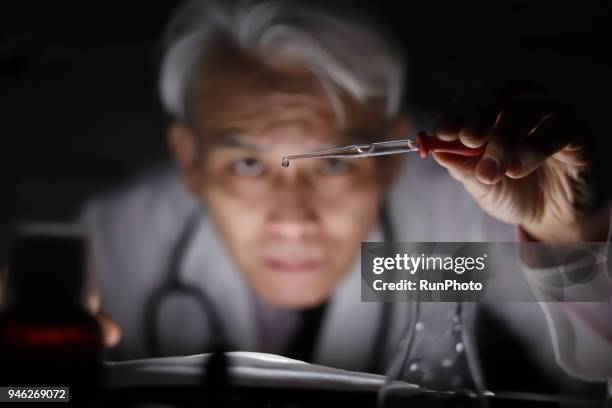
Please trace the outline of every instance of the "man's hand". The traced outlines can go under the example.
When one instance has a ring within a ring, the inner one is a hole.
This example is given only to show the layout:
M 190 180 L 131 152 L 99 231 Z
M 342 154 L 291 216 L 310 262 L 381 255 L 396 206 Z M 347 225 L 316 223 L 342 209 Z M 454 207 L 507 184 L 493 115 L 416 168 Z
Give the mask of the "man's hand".
M 605 241 L 609 222 L 608 210 L 595 212 L 599 192 L 594 181 L 592 151 L 588 129 L 580 123 L 570 110 L 546 93 L 524 84 L 507 83 L 499 85 L 491 84 L 481 87 L 475 95 L 458 99 L 437 120 L 435 133 L 438 138 L 449 141 L 459 139 L 468 147 L 478 147 L 487 144 L 483 157 L 473 158 L 438 153 L 433 155 L 438 163 L 447 168 L 450 174 L 462 183 L 484 211 L 503 222 L 520 226 L 535 239 L 550 242 Z
M 97 319 L 101 329 L 104 346 L 109 348 L 118 344 L 121 338 L 121 329 L 109 316 L 100 310 L 100 298 L 97 292 L 87 295 L 86 305 L 88 309 Z

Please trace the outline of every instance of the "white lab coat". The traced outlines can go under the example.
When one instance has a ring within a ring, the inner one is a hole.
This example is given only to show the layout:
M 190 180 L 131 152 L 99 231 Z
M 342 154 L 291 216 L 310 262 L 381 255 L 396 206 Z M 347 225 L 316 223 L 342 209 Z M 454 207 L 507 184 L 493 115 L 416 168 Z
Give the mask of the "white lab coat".
M 117 351 L 120 358 L 141 358 L 147 356 L 143 328 L 145 302 L 164 276 L 169 253 L 186 218 L 197 203 L 184 189 L 176 170 L 166 168 L 137 179 L 122 189 L 96 198 L 85 207 L 83 220 L 91 234 L 93 267 L 105 310 L 122 326 L 123 336 Z M 396 241 L 516 241 L 516 230 L 491 218 L 481 211 L 460 184 L 432 161 L 408 158 L 390 196 L 391 213 Z M 602 380 L 612 376 L 612 345 L 586 324 L 552 304 L 546 306 L 533 302 L 519 303 L 491 303 L 486 306 L 502 319 L 529 345 L 534 357 L 553 376 L 561 367 L 574 376 L 589 380 Z M 256 333 L 250 294 L 243 277 L 232 262 L 207 217 L 195 234 L 181 265 L 181 279 L 204 290 L 216 304 L 231 343 L 243 350 L 257 351 Z M 361 303 L 359 259 L 330 299 L 314 355 L 314 362 L 354 370 L 365 370 L 377 335 L 376 328 L 381 315 L 382 303 Z M 187 354 L 199 351 L 207 329 L 203 313 L 190 300 L 177 298 L 163 308 L 160 318 L 162 325 L 161 336 L 169 354 Z M 408 321 L 407 304 L 397 304 L 389 343 L 384 351 L 388 362 L 400 334 Z M 453 303 L 425 303 L 422 316 L 445 316 L 455 307 Z M 380 234 L 375 230 L 370 240 L 380 240 Z M 514 284 L 509 276 L 509 288 Z

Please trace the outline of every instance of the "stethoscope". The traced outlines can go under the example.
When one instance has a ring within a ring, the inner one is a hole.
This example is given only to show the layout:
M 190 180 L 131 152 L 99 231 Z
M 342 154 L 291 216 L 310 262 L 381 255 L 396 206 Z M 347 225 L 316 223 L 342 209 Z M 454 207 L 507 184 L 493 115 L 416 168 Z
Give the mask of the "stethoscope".
M 160 336 L 160 312 L 163 305 L 169 298 L 176 296 L 188 297 L 197 303 L 207 321 L 210 332 L 209 340 L 201 346 L 201 352 L 220 351 L 228 351 L 233 349 L 229 342 L 218 310 L 208 294 L 196 286 L 184 282 L 180 276 L 181 267 L 198 228 L 204 220 L 205 212 L 201 207 L 197 206 L 187 218 L 170 253 L 166 267 L 165 278 L 161 285 L 151 294 L 145 305 L 144 330 L 149 356 L 163 356 L 163 351 Z M 378 334 L 370 355 L 369 368 L 374 372 L 381 369 L 377 350 L 381 350 L 387 343 L 389 336 L 393 310 L 392 303 L 384 302 L 382 308 L 381 318 L 377 330 Z M 384 242 L 393 242 L 394 238 L 393 230 L 387 205 L 383 202 L 379 214 L 379 224 Z
M 204 211 L 198 206 L 190 214 L 187 218 L 170 253 L 163 283 L 151 294 L 145 305 L 144 329 L 149 356 L 162 356 L 163 352 L 159 334 L 160 330 L 160 310 L 166 300 L 177 295 L 190 298 L 196 302 L 206 318 L 210 333 L 209 339 L 206 343 L 201 345 L 202 352 L 211 351 L 230 350 L 231 348 L 227 340 L 221 318 L 216 306 L 205 292 L 196 286 L 183 282 L 180 277 L 180 270 L 188 248 L 192 242 L 196 232 L 204 217 Z

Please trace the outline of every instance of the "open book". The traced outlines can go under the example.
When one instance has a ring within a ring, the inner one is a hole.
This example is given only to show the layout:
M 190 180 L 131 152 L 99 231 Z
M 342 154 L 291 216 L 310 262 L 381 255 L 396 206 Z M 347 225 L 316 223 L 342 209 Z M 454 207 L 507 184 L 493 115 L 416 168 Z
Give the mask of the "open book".
M 349 371 L 318 365 L 310 364 L 276 355 L 250 352 L 227 352 L 228 374 L 233 385 L 252 387 L 280 387 L 296 389 L 310 389 L 340 391 L 376 392 L 385 382 L 385 377 L 381 375 Z M 111 388 L 165 386 L 191 386 L 201 384 L 204 372 L 212 354 L 201 354 L 189 356 L 157 358 L 122 362 L 110 362 L 105 364 Z M 420 393 L 420 388 L 415 385 L 402 382 L 393 383 L 394 392 Z
M 375 406 L 377 392 L 385 385 L 385 390 L 392 393 L 395 398 L 408 398 L 414 402 L 422 403 L 430 398 L 469 401 L 473 404 L 477 403 L 477 397 L 473 392 L 459 391 L 436 391 L 423 389 L 416 385 L 398 381 L 386 384 L 386 377 L 381 375 L 350 371 L 312 364 L 275 355 L 250 352 L 227 352 L 227 372 L 229 380 L 233 386 L 255 389 L 267 389 L 272 392 L 283 389 L 337 393 L 341 395 L 358 394 L 357 399 L 352 399 L 352 406 Z M 193 356 L 171 357 L 105 363 L 109 389 L 118 391 L 139 388 L 158 389 L 196 387 L 203 385 L 205 371 L 210 365 L 212 354 L 191 355 Z M 486 390 L 483 397 L 491 401 L 498 400 L 511 406 L 540 406 L 547 407 L 564 403 L 574 406 L 585 407 L 599 407 L 603 401 L 557 395 L 511 392 L 495 393 Z M 321 406 L 321 401 L 317 402 L 308 406 Z M 339 399 L 333 403 L 345 400 Z M 363 398 L 366 394 L 371 397 Z

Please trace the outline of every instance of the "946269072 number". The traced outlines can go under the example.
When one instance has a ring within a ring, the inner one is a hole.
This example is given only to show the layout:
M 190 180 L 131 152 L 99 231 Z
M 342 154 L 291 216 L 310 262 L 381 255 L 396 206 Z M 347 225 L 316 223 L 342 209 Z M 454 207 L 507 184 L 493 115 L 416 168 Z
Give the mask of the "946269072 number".
M 20 401 L 37 402 L 69 402 L 69 387 L 0 387 L 0 402 L 16 402 Z

